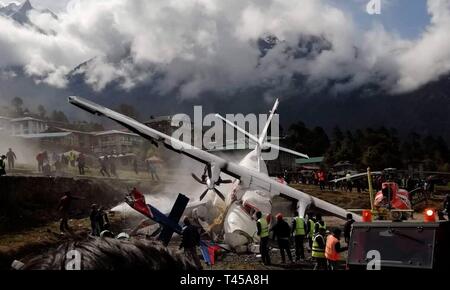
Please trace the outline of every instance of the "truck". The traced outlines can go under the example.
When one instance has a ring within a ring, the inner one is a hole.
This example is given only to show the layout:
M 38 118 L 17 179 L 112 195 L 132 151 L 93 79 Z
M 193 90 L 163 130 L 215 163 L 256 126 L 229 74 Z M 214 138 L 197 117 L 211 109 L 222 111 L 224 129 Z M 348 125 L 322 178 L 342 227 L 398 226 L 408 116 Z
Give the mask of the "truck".
M 353 223 L 347 258 L 347 268 L 350 270 L 392 270 L 401 269 L 450 271 L 450 221 L 444 221 L 427 222 L 415 221 L 393 222 L 391 221 L 375 221 Z

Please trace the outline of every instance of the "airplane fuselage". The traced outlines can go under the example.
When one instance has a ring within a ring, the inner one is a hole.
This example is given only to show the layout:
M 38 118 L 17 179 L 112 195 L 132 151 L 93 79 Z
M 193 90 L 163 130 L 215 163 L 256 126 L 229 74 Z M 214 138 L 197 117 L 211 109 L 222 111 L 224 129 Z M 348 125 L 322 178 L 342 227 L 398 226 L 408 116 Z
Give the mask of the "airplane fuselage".
M 250 240 L 258 240 L 256 222 L 253 218 L 256 212 L 261 211 L 264 216 L 271 213 L 272 207 L 272 200 L 273 196 L 267 192 L 260 190 L 255 190 L 241 187 L 239 180 L 236 180 L 233 184 L 233 189 L 226 197 L 225 201 L 227 210 L 224 221 L 224 231 L 225 235 L 234 233 L 246 236 Z M 243 158 L 239 165 L 243 166 L 249 169 L 258 171 L 267 175 L 269 174 L 265 163 L 261 158 L 258 163 L 258 151 L 253 150 Z

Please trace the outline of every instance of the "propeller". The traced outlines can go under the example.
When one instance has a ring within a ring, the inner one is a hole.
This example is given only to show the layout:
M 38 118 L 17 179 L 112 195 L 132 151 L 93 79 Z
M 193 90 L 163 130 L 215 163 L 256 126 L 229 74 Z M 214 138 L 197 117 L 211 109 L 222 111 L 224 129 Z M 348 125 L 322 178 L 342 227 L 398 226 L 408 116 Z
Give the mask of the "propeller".
M 222 184 L 228 184 L 232 183 L 232 180 L 223 180 L 220 176 L 220 169 L 219 169 L 213 164 L 211 165 L 206 165 L 203 173 L 201 177 L 196 176 L 194 173 L 191 174 L 194 179 L 199 183 L 207 186 L 206 187 L 205 191 L 200 195 L 200 200 L 203 200 L 207 193 L 211 190 L 215 192 L 222 200 L 225 200 L 225 196 L 216 188 L 216 186 L 220 186 Z

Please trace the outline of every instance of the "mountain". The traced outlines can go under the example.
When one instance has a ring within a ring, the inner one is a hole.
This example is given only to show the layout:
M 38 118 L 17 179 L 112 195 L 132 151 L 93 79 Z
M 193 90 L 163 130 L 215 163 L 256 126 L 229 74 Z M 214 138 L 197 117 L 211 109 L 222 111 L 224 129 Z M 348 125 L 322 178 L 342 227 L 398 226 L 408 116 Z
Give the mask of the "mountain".
M 282 102 L 279 109 L 281 125 L 286 129 L 289 125 L 301 120 L 308 126 L 321 126 L 329 132 L 336 126 L 346 129 L 354 129 L 383 126 L 397 128 L 401 137 L 413 131 L 423 134 L 442 135 L 450 142 L 450 116 L 450 75 L 444 76 L 414 91 L 401 94 L 392 94 L 378 85 L 377 81 L 338 93 L 333 88 L 337 85 L 346 85 L 349 81 L 347 74 L 339 78 L 323 80 L 323 83 L 308 83 L 308 75 L 298 73 L 293 76 L 288 86 L 281 89 L 278 83 L 260 83 L 256 86 L 221 92 L 210 91 L 202 93 L 197 98 L 187 99 L 180 98 L 179 88 L 175 84 L 171 91 L 161 93 L 156 84 L 165 77 L 164 70 L 155 69 L 155 77 L 126 90 L 120 86 L 120 81 L 111 82 L 102 91 L 95 91 L 86 81 L 86 69 L 95 66 L 95 57 L 78 65 L 67 75 L 68 87 L 63 89 L 54 88 L 41 83 L 36 83 L 19 68 L 12 70 L 17 77 L 13 78 L 2 77 L 0 67 L 0 100 L 10 100 L 12 96 L 22 96 L 27 104 L 31 102 L 34 106 L 43 103 L 53 108 L 58 107 L 67 112 L 70 117 L 79 118 L 80 112 L 67 104 L 66 97 L 70 95 L 80 95 L 114 108 L 123 103 L 133 105 L 138 109 L 141 116 L 160 115 L 169 115 L 181 112 L 192 114 L 192 106 L 202 104 L 204 114 L 215 112 L 223 114 L 232 113 L 267 113 L 268 104 L 263 101 L 263 96 L 279 94 Z M 282 51 L 291 59 L 313 59 L 333 49 L 332 44 L 324 36 L 300 35 L 295 45 L 289 45 L 280 40 L 274 35 L 264 35 L 253 44 L 259 49 L 259 59 L 270 56 L 271 50 L 281 44 Z M 36 10 L 28 0 L 21 5 L 11 4 L 0 8 L 0 14 L 10 18 L 21 24 L 32 25 L 27 14 L 32 10 L 58 17 L 49 10 Z M 107 61 L 118 65 L 123 61 L 129 59 L 126 63 L 133 63 L 131 52 L 127 52 Z M 355 47 L 355 58 L 361 57 L 359 51 Z
M 29 12 L 33 11 L 44 14 L 50 14 L 53 18 L 58 19 L 58 16 L 50 10 L 46 9 L 40 10 L 33 7 L 29 0 L 27 0 L 21 4 L 11 3 L 4 7 L 0 7 L 0 15 L 2 15 L 12 19 L 18 23 L 22 25 L 29 24 L 27 25 L 35 26 L 31 21 L 28 16 Z
M 16 13 L 19 7 L 20 6 L 14 3 L 11 3 L 6 6 L 2 7 L 0 5 L 0 14 L 2 14 L 9 17 L 15 13 Z

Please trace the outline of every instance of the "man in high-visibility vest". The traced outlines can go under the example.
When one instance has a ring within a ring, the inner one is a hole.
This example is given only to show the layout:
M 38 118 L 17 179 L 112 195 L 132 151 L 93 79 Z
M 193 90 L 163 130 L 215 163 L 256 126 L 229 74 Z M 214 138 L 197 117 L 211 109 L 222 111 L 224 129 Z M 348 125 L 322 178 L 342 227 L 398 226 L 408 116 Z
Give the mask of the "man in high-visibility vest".
M 312 251 L 312 257 L 315 259 L 316 263 L 314 269 L 315 270 L 327 270 L 327 261 L 325 255 L 325 250 L 326 240 L 325 236 L 326 232 L 324 228 L 319 228 L 317 233 L 315 235 L 313 240 Z
M 257 222 L 257 233 L 260 238 L 260 252 L 262 260 L 262 262 L 266 265 L 270 265 L 271 263 L 268 245 L 269 247 L 269 226 L 267 221 L 265 217 L 264 219 L 261 212 L 257 212 L 256 214 Z
M 307 222 L 308 228 L 307 226 L 308 238 L 309 248 L 311 251 L 313 242 L 314 236 L 315 226 L 316 222 L 314 217 L 312 213 L 309 213 L 308 216 L 308 224 Z
M 306 233 L 306 225 L 305 221 L 303 217 L 300 217 L 300 215 L 297 211 L 297 217 L 294 218 L 292 224 L 292 232 L 294 235 L 296 254 L 296 261 L 298 261 L 301 259 L 305 259 L 304 248 L 304 240 Z
M 326 223 L 322 220 L 322 216 L 319 214 L 316 215 L 316 220 L 314 232 L 315 234 L 318 233 L 318 229 L 321 228 L 323 228 L 326 232 Z
M 326 258 L 328 262 L 328 269 L 331 270 L 336 270 L 337 268 L 338 261 L 340 260 L 340 253 L 345 251 L 349 248 L 347 247 L 341 247 L 340 243 L 341 231 L 339 228 L 335 228 L 337 229 L 334 229 L 332 235 L 329 235 L 326 240 L 325 255 Z

